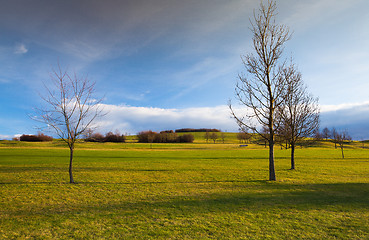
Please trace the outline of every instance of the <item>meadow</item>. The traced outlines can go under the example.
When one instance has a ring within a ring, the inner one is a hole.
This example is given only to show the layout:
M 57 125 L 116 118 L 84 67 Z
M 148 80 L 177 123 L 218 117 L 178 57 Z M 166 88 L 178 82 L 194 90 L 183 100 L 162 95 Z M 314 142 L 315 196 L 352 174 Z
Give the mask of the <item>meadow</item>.
M 316 147 L 296 149 L 296 171 L 289 170 L 289 150 L 276 148 L 276 164 L 277 182 L 268 181 L 268 150 L 261 145 L 250 144 L 242 149 L 236 141 L 224 144 L 206 144 L 203 140 L 190 144 L 174 144 L 104 143 L 79 143 L 75 151 L 74 174 L 77 184 L 68 184 L 68 150 L 61 142 L 43 143 L 29 143 L 5 141 L 0 142 L 0 239 L 209 239 L 369 239 L 369 151 L 360 144 L 352 144 L 345 151 L 345 159 L 341 158 L 340 150 L 329 143 Z

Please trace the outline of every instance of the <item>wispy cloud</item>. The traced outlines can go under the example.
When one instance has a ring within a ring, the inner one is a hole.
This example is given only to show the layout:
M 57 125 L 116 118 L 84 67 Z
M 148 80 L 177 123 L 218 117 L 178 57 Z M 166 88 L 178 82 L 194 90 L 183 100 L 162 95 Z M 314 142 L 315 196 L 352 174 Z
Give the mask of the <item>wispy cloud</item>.
M 4 83 L 2 84 L 6 83 L 9 83 L 10 81 L 6 79 L 0 78 L 0 83 Z
M 14 54 L 19 54 L 19 55 L 27 53 L 28 51 L 27 46 L 26 48 L 25 44 L 21 43 L 20 44 L 16 44 L 16 46 L 14 48 Z
M 369 108 L 369 101 L 363 101 L 365 102 L 355 103 L 349 103 L 334 105 L 322 105 L 321 108 L 321 112 L 330 112 L 343 110 L 356 109 L 362 109 Z

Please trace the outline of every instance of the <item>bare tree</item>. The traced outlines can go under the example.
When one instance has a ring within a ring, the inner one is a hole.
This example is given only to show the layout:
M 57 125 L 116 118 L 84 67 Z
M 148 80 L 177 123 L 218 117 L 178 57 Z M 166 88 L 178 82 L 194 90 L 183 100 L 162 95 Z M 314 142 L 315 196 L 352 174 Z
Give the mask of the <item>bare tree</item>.
M 239 80 L 235 89 L 236 98 L 240 104 L 245 106 L 246 110 L 251 112 L 241 115 L 237 114 L 230 103 L 231 114 L 235 119 L 241 130 L 249 129 L 263 137 L 269 144 L 269 180 L 276 180 L 274 161 L 274 141 L 275 131 L 278 127 L 278 123 L 276 117 L 276 110 L 283 102 L 283 96 L 287 86 L 286 79 L 282 77 L 282 71 L 286 62 L 282 57 L 284 45 L 290 38 L 289 30 L 286 26 L 275 23 L 276 5 L 275 1 L 268 1 L 267 5 L 261 3 L 258 15 L 254 13 L 251 30 L 253 34 L 253 48 L 255 53 L 250 53 L 242 57 L 243 63 L 247 71 L 247 75 L 239 75 Z M 264 127 L 268 129 L 268 134 L 262 134 L 260 130 Z
M 326 127 L 322 130 L 322 137 L 326 139 L 324 140 L 328 140 L 331 136 L 331 133 L 329 129 Z
M 46 90 L 46 95 L 41 97 L 45 105 L 36 109 L 37 115 L 35 119 L 45 124 L 55 132 L 68 146 L 70 151 L 69 168 L 69 173 L 70 183 L 75 183 L 74 181 L 72 169 L 73 169 L 73 158 L 75 143 L 79 136 L 81 135 L 91 128 L 94 121 L 97 117 L 102 116 L 101 100 L 96 100 L 93 96 L 95 92 L 95 83 L 89 81 L 88 78 L 78 78 L 75 72 L 73 76 L 69 75 L 67 71 L 63 71 L 58 63 L 58 68 L 51 73 L 52 86 L 45 86 Z
M 240 131 L 237 135 L 237 138 L 240 142 L 241 144 L 242 142 L 246 143 L 248 142 L 252 135 L 250 133 L 241 131 L 241 133 Z
M 335 149 L 337 149 L 338 137 L 338 133 L 336 129 L 336 128 L 333 127 L 331 131 L 331 133 L 332 141 L 333 141 L 335 145 Z
M 321 134 L 319 130 L 316 130 L 314 133 L 314 138 L 315 142 L 317 142 L 323 140 L 323 137 L 322 132 Z
M 223 132 L 220 133 L 220 137 L 222 140 L 223 145 L 225 142 L 226 134 Z
M 216 142 L 216 141 L 218 138 L 218 134 L 216 132 L 212 132 L 210 135 L 210 139 L 212 139 L 215 144 Z
M 209 131 L 206 131 L 204 135 L 205 140 L 206 138 L 206 142 L 207 144 L 210 138 L 210 134 Z
M 335 142 L 337 142 L 341 150 L 342 156 L 343 159 L 344 157 L 344 144 L 352 140 L 351 136 L 349 135 L 347 131 L 336 131 L 335 138 Z
M 284 101 L 283 105 L 279 106 L 277 115 L 281 118 L 281 126 L 280 131 L 288 142 L 291 148 L 291 170 L 295 169 L 295 159 L 294 155 L 297 142 L 302 139 L 312 135 L 319 129 L 319 116 L 320 112 L 318 103 L 318 99 L 307 93 L 307 89 L 302 80 L 301 73 L 297 71 L 293 64 L 291 65 L 283 71 L 283 76 L 287 81 L 288 86 L 284 96 Z

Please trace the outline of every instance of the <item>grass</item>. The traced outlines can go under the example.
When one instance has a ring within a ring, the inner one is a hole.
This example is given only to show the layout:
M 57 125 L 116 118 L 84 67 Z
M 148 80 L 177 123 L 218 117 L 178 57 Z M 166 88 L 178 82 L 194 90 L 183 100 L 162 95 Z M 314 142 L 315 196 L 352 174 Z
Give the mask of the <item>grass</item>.
M 153 149 L 147 144 L 112 144 L 80 143 L 75 153 L 75 179 L 79 184 L 68 184 L 68 150 L 59 143 L 22 143 L 0 142 L 0 239 L 23 239 L 27 238 L 46 239 L 321 239 L 369 239 L 369 151 L 353 144 L 345 152 L 346 158 L 342 160 L 340 151 L 328 144 L 318 148 L 296 149 L 296 171 L 289 170 L 289 151 L 276 149 L 277 182 L 266 181 L 268 174 L 267 150 L 263 146 L 251 145 L 240 149 L 237 144 L 153 144 Z

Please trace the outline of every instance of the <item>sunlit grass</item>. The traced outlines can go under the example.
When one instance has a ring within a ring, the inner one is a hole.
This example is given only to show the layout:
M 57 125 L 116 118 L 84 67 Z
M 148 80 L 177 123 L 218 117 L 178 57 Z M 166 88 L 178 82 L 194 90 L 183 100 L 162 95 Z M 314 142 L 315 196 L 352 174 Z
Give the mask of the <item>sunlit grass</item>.
M 79 184 L 68 184 L 68 150 L 57 144 L 43 143 L 42 147 L 31 144 L 16 147 L 2 146 L 0 150 L 0 239 L 14 238 L 61 239 L 125 239 L 129 238 L 146 239 L 278 239 L 367 239 L 369 235 L 369 157 L 368 150 L 356 147 L 346 150 L 346 158 L 342 159 L 339 150 L 331 147 L 296 149 L 296 171 L 289 170 L 289 151 L 276 149 L 277 182 L 266 181 L 268 174 L 267 150 L 262 146 L 251 145 L 242 149 L 236 144 L 154 144 L 152 150 L 149 144 L 79 144 L 75 154 L 75 179 Z

